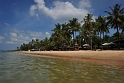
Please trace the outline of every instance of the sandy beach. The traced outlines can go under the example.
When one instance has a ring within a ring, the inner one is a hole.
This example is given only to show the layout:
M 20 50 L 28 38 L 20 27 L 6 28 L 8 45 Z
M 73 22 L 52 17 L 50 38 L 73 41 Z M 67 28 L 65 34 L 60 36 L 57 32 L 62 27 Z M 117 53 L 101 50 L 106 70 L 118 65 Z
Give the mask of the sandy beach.
M 89 62 L 100 63 L 104 64 L 119 65 L 124 66 L 124 52 L 123 50 L 119 51 L 113 51 L 109 50 L 103 51 L 93 51 L 87 50 L 89 51 L 21 51 L 20 53 L 25 55 L 32 56 L 41 57 L 56 58 L 66 59 L 73 60 L 87 61 Z

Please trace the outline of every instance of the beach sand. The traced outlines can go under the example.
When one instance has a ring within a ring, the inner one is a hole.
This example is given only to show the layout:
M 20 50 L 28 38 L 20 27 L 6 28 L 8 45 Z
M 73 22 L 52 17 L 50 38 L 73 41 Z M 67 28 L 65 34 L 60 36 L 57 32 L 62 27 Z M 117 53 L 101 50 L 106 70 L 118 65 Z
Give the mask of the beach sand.
M 27 51 L 21 51 L 20 53 L 25 55 L 34 56 L 41 57 L 56 58 L 64 59 L 73 60 L 78 60 L 88 62 L 101 63 L 99 64 L 103 63 L 101 64 L 107 64 L 111 65 L 109 64 L 113 65 L 124 66 L 124 50 L 118 51 L 113 51 L 109 50 L 103 51 L 105 50 L 101 51 L 89 51 L 91 50 L 84 51 L 80 50 L 82 51 L 29 51 L 31 52 Z

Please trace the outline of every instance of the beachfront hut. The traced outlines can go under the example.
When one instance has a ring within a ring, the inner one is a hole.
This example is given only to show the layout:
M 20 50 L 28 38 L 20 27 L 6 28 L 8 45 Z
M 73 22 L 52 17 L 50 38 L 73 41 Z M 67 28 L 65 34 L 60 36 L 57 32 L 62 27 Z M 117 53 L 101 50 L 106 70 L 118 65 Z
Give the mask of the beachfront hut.
M 122 49 L 124 49 L 124 39 L 120 39 L 122 40 L 116 40 L 112 42 L 108 43 L 106 43 L 102 44 L 104 50 L 105 49 L 113 49 L 117 50 L 118 49 L 118 45 L 119 43 L 119 48 Z
M 86 50 L 90 49 L 90 45 L 88 44 L 84 44 L 83 47 L 84 50 Z
M 117 46 L 119 42 L 119 44 L 121 49 L 124 49 L 124 39 L 119 39 L 121 40 L 117 40 L 112 43 L 115 43 Z
M 115 44 L 112 42 L 108 42 L 110 43 L 103 43 L 102 45 L 102 49 L 106 50 L 115 48 Z
M 104 46 L 107 46 L 115 44 L 112 42 L 108 43 L 101 44 Z
M 39 49 L 37 48 L 33 48 L 35 49 L 31 49 L 30 51 L 39 51 Z

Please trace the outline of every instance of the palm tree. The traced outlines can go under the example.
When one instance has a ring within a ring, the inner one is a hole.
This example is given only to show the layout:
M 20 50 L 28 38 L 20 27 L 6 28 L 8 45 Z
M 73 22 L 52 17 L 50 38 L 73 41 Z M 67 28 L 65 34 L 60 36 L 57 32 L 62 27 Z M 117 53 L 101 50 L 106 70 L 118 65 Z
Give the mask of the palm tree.
M 75 38 L 76 38 L 76 32 L 79 31 L 80 27 L 81 29 L 80 23 L 79 23 L 77 18 L 73 18 L 71 21 L 70 19 L 68 24 L 71 30 L 71 32 L 73 36 L 73 45 L 74 43 L 74 38 Z M 74 32 L 75 33 L 75 37 L 74 36 Z
M 35 48 L 39 49 L 40 48 L 40 44 L 39 39 L 36 39 L 35 42 Z
M 87 31 L 87 33 L 89 33 L 90 35 L 90 33 L 93 29 L 93 24 L 92 26 L 93 21 L 92 17 L 94 16 L 91 14 L 87 14 L 87 16 L 85 16 L 82 22 L 84 22 L 84 26 L 83 24 L 85 31 Z
M 112 25 L 110 26 L 115 29 L 117 29 L 117 31 L 118 35 L 117 40 L 119 40 L 119 29 L 121 26 L 123 22 L 122 19 L 124 16 L 124 9 L 123 7 L 122 9 L 120 4 L 114 4 L 116 5 L 112 7 L 114 8 L 110 7 L 111 11 L 110 12 L 108 11 L 104 11 L 110 15 L 106 18 L 108 18 L 108 23 Z M 118 44 L 118 49 L 120 49 L 119 42 Z
M 123 40 L 124 38 L 124 16 L 120 19 L 122 20 L 122 24 L 120 28 L 121 28 L 122 32 L 121 30 Z
M 55 28 L 51 31 L 55 32 L 52 34 L 52 37 L 55 43 L 56 47 L 57 47 L 61 46 L 62 42 L 63 37 L 62 39 L 62 33 L 61 24 L 57 23 L 59 24 L 55 24 Z
M 83 27 L 83 34 L 84 32 L 85 36 L 90 37 L 91 35 L 91 40 L 90 38 L 91 42 L 90 40 L 91 48 L 92 50 L 92 40 L 93 28 L 93 18 L 92 20 L 93 15 L 91 14 L 87 14 L 87 17 L 86 15 L 82 22 L 84 22 Z M 87 37 L 87 39 L 88 39 L 88 38 Z
M 17 47 L 17 51 L 19 51 L 19 49 L 21 48 Z
M 122 33 L 121 31 L 122 35 L 122 39 L 124 39 L 124 26 L 122 28 L 121 26 L 122 29 Z
M 63 39 L 65 42 L 66 43 L 67 41 L 68 45 L 71 38 L 71 32 L 68 26 L 68 24 L 64 23 L 66 24 L 62 24 L 62 34 L 64 39 Z
M 34 45 L 35 43 L 35 39 L 32 39 L 31 43 L 32 45 L 32 49 L 36 48 L 35 47 Z
M 97 32 L 101 33 L 100 34 L 100 40 L 101 38 L 101 34 L 103 34 L 103 43 L 104 41 L 104 33 L 109 33 L 108 23 L 106 21 L 106 17 L 98 16 L 98 19 L 97 17 L 96 21 L 98 24 L 97 28 Z

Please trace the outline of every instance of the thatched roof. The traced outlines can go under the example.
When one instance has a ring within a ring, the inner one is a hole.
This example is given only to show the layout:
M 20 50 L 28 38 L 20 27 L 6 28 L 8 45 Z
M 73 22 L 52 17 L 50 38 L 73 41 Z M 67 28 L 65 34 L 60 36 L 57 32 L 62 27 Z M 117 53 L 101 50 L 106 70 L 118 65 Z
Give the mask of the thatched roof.
M 89 47 L 89 44 L 84 44 L 83 47 Z
M 105 43 L 101 45 L 105 46 L 112 45 L 115 43 L 111 42 L 109 43 Z

